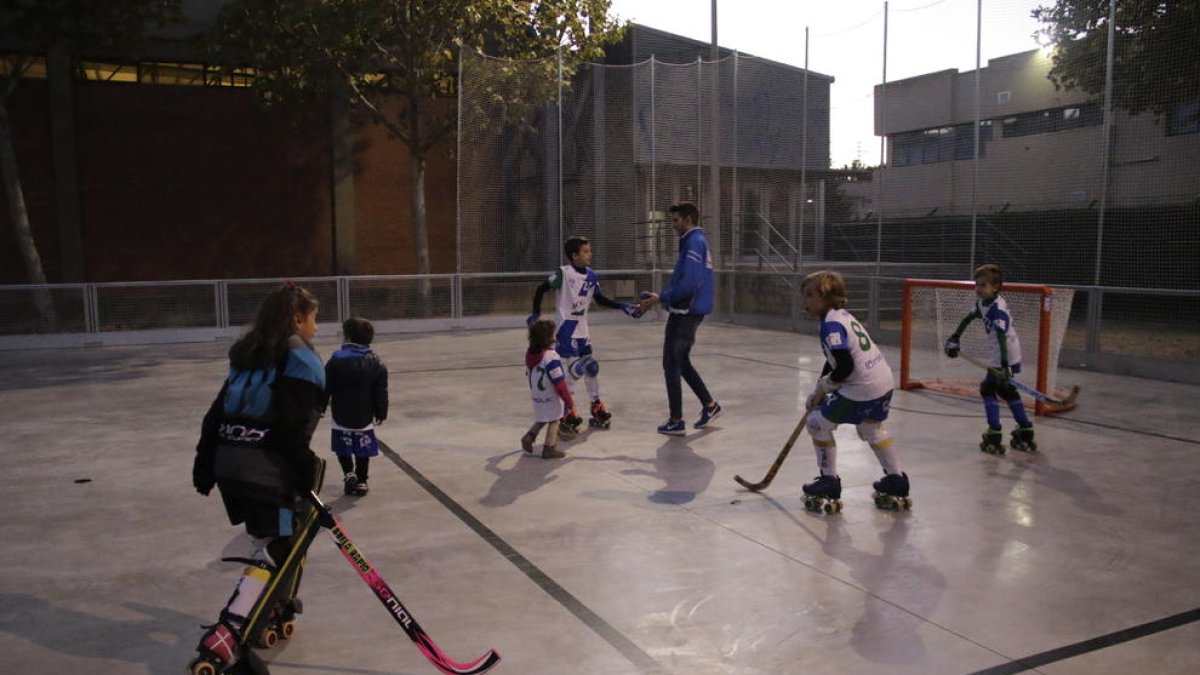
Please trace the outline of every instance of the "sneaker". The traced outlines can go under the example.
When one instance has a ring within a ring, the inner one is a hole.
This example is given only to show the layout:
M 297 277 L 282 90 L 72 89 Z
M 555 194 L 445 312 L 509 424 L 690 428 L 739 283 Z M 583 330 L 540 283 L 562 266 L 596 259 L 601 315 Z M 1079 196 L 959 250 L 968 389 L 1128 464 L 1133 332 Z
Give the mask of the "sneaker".
M 544 459 L 557 459 L 565 457 L 565 453 L 552 446 L 543 446 L 543 448 L 540 456 Z
M 344 495 L 350 495 L 354 494 L 359 481 L 356 474 L 352 473 L 346 473 L 344 477 Z
M 357 496 L 365 496 L 369 492 L 369 488 L 368 484 L 366 480 L 361 480 L 356 485 L 354 494 Z
M 659 434 L 680 436 L 685 435 L 686 431 L 685 424 L 681 421 L 675 421 L 669 420 L 656 428 Z
M 700 417 L 694 425 L 694 428 L 701 429 L 705 428 L 710 422 L 721 414 L 722 408 L 718 402 L 714 402 L 713 407 L 706 407 L 702 408 L 702 412 Z

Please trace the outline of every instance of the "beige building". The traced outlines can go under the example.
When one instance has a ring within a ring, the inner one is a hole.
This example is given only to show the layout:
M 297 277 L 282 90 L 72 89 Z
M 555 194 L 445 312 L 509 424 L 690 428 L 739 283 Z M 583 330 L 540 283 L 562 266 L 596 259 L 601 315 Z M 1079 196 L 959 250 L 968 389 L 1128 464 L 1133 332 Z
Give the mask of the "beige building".
M 975 185 L 974 137 L 976 71 L 947 70 L 875 86 L 875 133 L 887 137 L 887 161 L 883 170 L 876 170 L 873 182 L 848 187 L 847 194 L 862 198 L 862 212 L 882 210 L 886 217 L 969 214 L 976 203 L 980 212 L 1049 210 L 1097 207 L 1104 197 L 1104 104 L 1090 101 L 1083 91 L 1058 90 L 1047 76 L 1052 63 L 1046 52 L 1035 50 L 992 59 L 980 73 L 978 114 L 980 155 L 977 189 Z M 1160 116 L 1148 111 L 1136 116 L 1116 108 L 1112 124 L 1107 201 L 1108 208 L 1181 204 L 1200 198 L 1200 121 L 1194 102 Z

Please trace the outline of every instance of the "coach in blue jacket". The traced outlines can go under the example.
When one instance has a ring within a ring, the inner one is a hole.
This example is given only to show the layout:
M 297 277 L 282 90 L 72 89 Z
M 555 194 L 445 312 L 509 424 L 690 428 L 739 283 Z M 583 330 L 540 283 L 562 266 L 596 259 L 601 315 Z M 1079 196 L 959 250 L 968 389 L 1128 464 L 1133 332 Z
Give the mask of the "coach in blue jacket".
M 690 203 L 681 203 L 668 208 L 673 227 L 679 238 L 679 255 L 672 274 L 669 288 L 658 293 L 644 293 L 638 307 L 644 311 L 659 303 L 663 304 L 669 312 L 664 341 L 663 366 L 669 403 L 669 419 L 657 429 L 659 433 L 670 435 L 685 435 L 685 428 L 682 414 L 681 375 L 703 405 L 701 415 L 693 427 L 702 429 L 721 413 L 721 407 L 710 394 L 703 380 L 691 363 L 690 354 L 699 325 L 713 309 L 714 299 L 712 260 L 703 230 L 698 225 L 700 217 L 697 207 Z

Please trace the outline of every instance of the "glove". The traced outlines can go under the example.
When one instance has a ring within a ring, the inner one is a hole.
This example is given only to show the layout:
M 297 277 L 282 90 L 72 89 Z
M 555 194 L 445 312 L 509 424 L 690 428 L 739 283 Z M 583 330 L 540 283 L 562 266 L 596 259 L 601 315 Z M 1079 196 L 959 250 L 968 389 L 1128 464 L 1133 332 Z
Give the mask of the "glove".
M 311 450 L 304 450 L 298 454 L 293 472 L 293 488 L 300 495 L 305 495 L 316 489 L 317 469 L 317 458 Z
M 319 524 L 327 529 L 333 529 L 337 523 L 329 507 L 323 504 L 317 511 L 317 519 Z
M 620 308 L 626 315 L 638 320 L 644 315 L 644 311 L 637 305 L 627 302 L 620 302 Z
M 215 485 L 215 478 L 213 474 L 211 462 L 204 462 L 198 452 L 193 468 L 193 484 L 197 492 L 204 496 L 208 496 Z
M 998 368 L 990 368 L 989 371 L 998 382 L 999 384 L 1004 385 L 1012 378 L 1012 370 L 1010 366 L 1005 365 Z
M 527 326 L 531 326 L 540 319 L 540 313 L 534 312 L 528 316 L 526 320 Z
M 841 387 L 840 383 L 836 383 L 831 380 L 829 375 L 825 375 L 818 379 L 816 386 L 806 401 L 806 409 L 811 410 L 821 407 L 824 403 L 828 395 Z
M 577 413 L 574 408 L 570 408 L 564 415 L 561 421 L 571 427 L 577 427 L 582 425 L 583 420 Z
M 958 335 L 953 335 L 946 340 L 944 349 L 946 356 L 952 359 L 958 357 L 960 352 L 960 345 Z

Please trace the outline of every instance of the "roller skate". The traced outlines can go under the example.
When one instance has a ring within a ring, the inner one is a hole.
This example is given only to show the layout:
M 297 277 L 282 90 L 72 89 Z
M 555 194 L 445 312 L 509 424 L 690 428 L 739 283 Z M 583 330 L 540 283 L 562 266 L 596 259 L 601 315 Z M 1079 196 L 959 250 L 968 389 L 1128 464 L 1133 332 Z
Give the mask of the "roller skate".
M 980 451 L 990 454 L 1003 455 L 1006 451 L 1003 441 L 1002 430 L 989 427 L 983 434 L 980 446 Z
M 344 477 L 344 495 L 355 495 L 359 482 L 356 474 L 352 473 L 346 473 Z
M 583 422 L 582 418 L 577 414 L 574 408 L 569 408 L 560 420 L 559 433 L 560 437 L 567 439 L 571 439 L 578 435 L 581 426 Z
M 1010 447 L 1015 450 L 1027 452 L 1033 452 L 1037 450 L 1037 445 L 1034 441 L 1034 430 L 1032 426 L 1027 427 L 1019 427 L 1011 431 Z
M 592 403 L 591 412 L 591 416 L 589 420 L 589 426 L 596 428 L 605 429 L 610 428 L 612 415 L 601 401 L 598 399 Z
M 842 512 L 842 503 L 840 499 L 841 489 L 840 477 L 820 475 L 812 482 L 802 485 L 804 505 L 806 511 L 829 514 Z
M 296 623 L 296 616 L 303 611 L 301 601 L 297 598 L 278 603 L 268 618 L 266 626 L 254 641 L 255 646 L 269 649 L 277 645 L 280 639 L 290 639 L 294 634 Z
M 238 631 L 223 620 L 209 627 L 197 647 L 197 655 L 188 664 L 187 669 L 188 675 L 269 675 L 269 671 L 260 658 L 252 650 L 240 645 Z
M 909 481 L 906 473 L 899 474 L 887 474 L 880 480 L 873 483 L 874 493 L 873 498 L 876 507 L 881 509 L 900 510 L 910 510 L 913 502 L 909 496 Z

